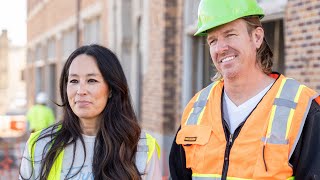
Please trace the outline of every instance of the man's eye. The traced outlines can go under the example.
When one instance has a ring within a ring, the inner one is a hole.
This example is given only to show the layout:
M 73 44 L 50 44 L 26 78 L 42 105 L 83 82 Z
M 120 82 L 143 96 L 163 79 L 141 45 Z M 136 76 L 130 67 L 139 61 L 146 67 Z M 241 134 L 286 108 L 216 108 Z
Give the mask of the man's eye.
M 217 41 L 218 40 L 211 40 L 209 43 L 210 47 L 212 45 L 215 45 Z
M 231 37 L 237 35 L 235 34 L 227 34 L 227 37 Z

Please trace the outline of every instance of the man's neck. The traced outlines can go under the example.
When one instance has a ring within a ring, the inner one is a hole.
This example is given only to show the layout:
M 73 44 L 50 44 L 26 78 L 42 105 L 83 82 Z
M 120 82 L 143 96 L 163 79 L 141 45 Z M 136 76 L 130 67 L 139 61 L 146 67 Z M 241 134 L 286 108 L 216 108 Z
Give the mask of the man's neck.
M 224 80 L 224 85 L 225 91 L 230 99 L 234 104 L 238 106 L 245 102 L 260 92 L 269 85 L 274 82 L 274 79 L 261 72 L 262 73 L 249 74 L 246 76 L 242 76 L 241 78 L 225 79 Z

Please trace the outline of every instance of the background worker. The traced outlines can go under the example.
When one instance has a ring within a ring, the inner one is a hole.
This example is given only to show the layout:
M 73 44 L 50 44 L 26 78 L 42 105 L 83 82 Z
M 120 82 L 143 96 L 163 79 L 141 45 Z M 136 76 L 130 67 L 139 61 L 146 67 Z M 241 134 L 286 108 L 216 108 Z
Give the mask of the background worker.
M 29 130 L 30 132 L 34 132 L 48 127 L 54 123 L 55 119 L 52 109 L 46 105 L 46 104 L 48 100 L 46 93 L 42 92 L 41 92 L 37 94 L 36 99 L 36 104 L 30 108 L 28 112 L 27 113 L 27 118 Z
M 199 5 L 198 16 L 198 29 L 195 36 L 206 36 L 212 60 L 218 72 L 214 78 L 214 82 L 195 95 L 190 101 L 186 107 L 183 114 L 180 128 L 173 143 L 170 155 L 170 171 L 173 180 L 180 179 L 265 179 L 320 179 L 320 99 L 318 93 L 294 80 L 277 73 L 272 73 L 272 53 L 264 38 L 264 32 L 260 20 L 265 15 L 255 0 L 202 0 Z

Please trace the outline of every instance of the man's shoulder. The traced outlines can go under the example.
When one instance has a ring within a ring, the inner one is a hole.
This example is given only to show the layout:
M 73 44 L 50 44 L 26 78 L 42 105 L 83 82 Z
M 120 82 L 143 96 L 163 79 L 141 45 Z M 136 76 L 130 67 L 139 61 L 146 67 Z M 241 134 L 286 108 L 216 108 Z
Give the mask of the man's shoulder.
M 223 81 L 214 81 L 212 82 L 208 85 L 204 87 L 193 96 L 196 97 L 201 93 L 206 92 L 209 94 L 211 89 L 218 85 L 223 86 Z
M 320 96 L 317 96 L 319 97 L 315 98 L 313 102 L 312 102 L 310 107 L 309 114 L 312 113 L 320 113 Z

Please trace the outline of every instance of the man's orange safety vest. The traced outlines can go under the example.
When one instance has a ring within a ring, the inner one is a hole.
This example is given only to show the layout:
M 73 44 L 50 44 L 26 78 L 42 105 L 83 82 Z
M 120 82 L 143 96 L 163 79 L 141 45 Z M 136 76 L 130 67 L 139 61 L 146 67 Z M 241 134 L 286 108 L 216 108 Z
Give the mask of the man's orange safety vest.
M 176 140 L 177 144 L 182 144 L 186 155 L 186 167 L 192 169 L 192 179 L 216 180 L 221 179 L 224 164 L 228 161 L 227 179 L 235 179 L 239 180 L 246 179 L 294 179 L 293 174 L 293 170 L 289 162 L 291 156 L 300 137 L 305 120 L 311 104 L 312 100 L 319 96 L 316 92 L 292 79 L 280 76 L 250 115 L 246 120 L 237 138 L 232 142 L 232 133 L 227 143 L 222 123 L 222 117 L 221 102 L 223 90 L 223 80 L 213 83 L 195 95 L 189 103 L 184 111 L 181 123 L 181 129 L 178 133 Z M 226 156 L 226 149 L 229 143 L 233 146 L 230 151 Z

